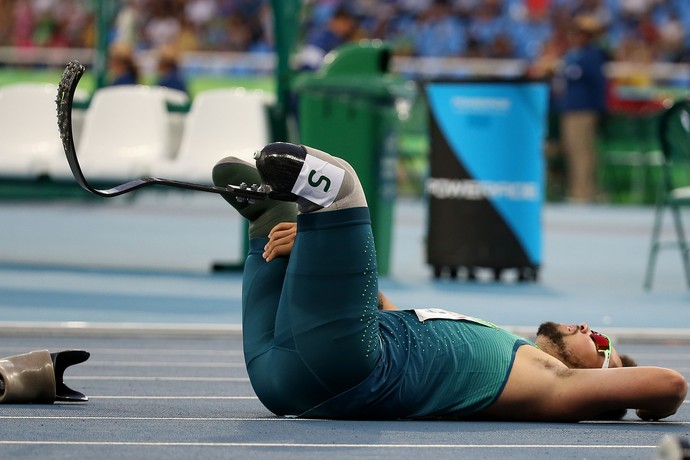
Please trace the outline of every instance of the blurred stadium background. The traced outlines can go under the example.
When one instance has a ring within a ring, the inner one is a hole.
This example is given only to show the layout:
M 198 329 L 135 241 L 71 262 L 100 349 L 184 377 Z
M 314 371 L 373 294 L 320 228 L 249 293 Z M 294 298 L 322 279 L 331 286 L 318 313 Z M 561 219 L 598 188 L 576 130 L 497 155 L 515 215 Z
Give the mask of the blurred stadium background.
M 21 82 L 57 82 L 65 62 L 76 58 L 90 68 L 80 87 L 90 94 L 108 83 L 107 49 L 116 42 L 130 45 L 143 83 L 155 83 L 157 56 L 163 46 L 173 46 L 178 52 L 180 70 L 187 83 L 191 99 L 209 89 L 234 86 L 277 92 L 280 81 L 276 33 L 292 39 L 288 50 L 291 76 L 314 70 L 329 47 L 365 38 L 382 40 L 392 48 L 391 72 L 419 85 L 432 79 L 517 78 L 528 75 L 533 65 L 562 40 L 568 19 L 581 12 L 596 16 L 606 28 L 601 40 L 611 58 L 606 70 L 611 86 L 608 116 L 600 129 L 598 179 L 601 191 L 599 201 L 613 203 L 653 203 L 658 176 L 655 166 L 659 155 L 655 128 L 656 118 L 664 100 L 684 96 L 690 89 L 690 3 L 686 0 L 390 0 L 386 1 L 356 0 L 255 1 L 243 0 L 0 0 L 0 86 Z M 424 98 L 418 95 L 398 122 L 398 193 L 415 197 L 422 196 L 429 155 L 427 112 Z M 547 200 L 564 200 L 564 160 L 558 146 L 558 130 L 550 128 L 544 151 L 547 159 Z M 344 10 L 355 22 L 340 39 L 323 39 L 336 13 Z M 0 188 L 3 199 L 37 195 L 37 187 L 5 179 Z M 275 5 L 298 11 L 282 13 L 287 31 L 275 27 Z M 433 34 L 428 25 L 433 22 L 442 23 L 445 32 Z M 558 126 L 552 114 L 548 127 Z

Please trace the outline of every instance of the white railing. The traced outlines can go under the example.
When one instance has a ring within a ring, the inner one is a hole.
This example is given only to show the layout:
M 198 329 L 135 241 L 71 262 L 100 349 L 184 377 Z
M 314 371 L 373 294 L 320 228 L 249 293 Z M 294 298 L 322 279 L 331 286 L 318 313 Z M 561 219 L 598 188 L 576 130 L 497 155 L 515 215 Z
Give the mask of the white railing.
M 0 65 L 17 66 L 26 66 L 43 65 L 51 67 L 61 67 L 68 61 L 74 59 L 90 64 L 93 60 L 94 50 L 90 49 L 76 48 L 36 48 L 0 47 Z
M 424 80 L 434 78 L 465 78 L 477 76 L 503 78 L 513 78 L 523 76 L 528 66 L 527 61 L 514 59 L 453 58 L 413 57 L 395 56 L 392 61 L 392 71 L 410 78 Z M 276 59 L 273 53 L 199 52 L 186 52 L 181 57 L 181 65 L 187 75 L 273 75 Z M 69 60 L 75 59 L 87 65 L 92 64 L 95 54 L 93 49 L 65 48 L 26 48 L 0 47 L 0 66 L 26 66 L 37 65 L 60 68 Z M 623 78 L 635 75 L 644 75 L 654 82 L 686 82 L 690 88 L 690 64 L 683 64 L 660 62 L 645 64 L 626 62 L 610 62 L 605 69 L 609 78 Z M 150 75 L 155 72 L 156 54 L 152 51 L 137 52 L 135 57 L 144 75 Z

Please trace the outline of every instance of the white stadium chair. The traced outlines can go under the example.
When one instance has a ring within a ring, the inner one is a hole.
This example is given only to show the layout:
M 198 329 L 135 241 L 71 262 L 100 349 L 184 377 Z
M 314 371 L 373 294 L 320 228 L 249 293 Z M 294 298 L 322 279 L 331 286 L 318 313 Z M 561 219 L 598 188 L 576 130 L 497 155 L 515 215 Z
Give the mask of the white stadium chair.
M 212 168 L 218 160 L 230 155 L 253 162 L 253 153 L 270 142 L 270 129 L 266 106 L 272 102 L 271 96 L 263 91 L 234 88 L 209 90 L 200 93 L 195 97 L 186 119 L 179 152 L 174 158 L 161 162 L 155 166 L 153 175 L 157 177 L 208 184 L 212 183 L 211 174 Z
M 19 83 L 0 87 L 0 177 L 33 179 L 44 173 L 51 161 L 60 158 L 66 163 L 57 125 L 56 102 L 57 86 L 52 84 L 34 83 Z
M 171 88 L 159 86 L 151 86 L 151 90 L 162 92 L 165 100 L 168 103 L 176 105 L 184 105 L 189 103 L 189 96 L 183 91 Z
M 154 88 L 141 85 L 124 85 L 103 88 L 96 91 L 84 118 L 83 130 L 79 140 L 77 152 L 82 169 L 87 179 L 100 180 L 127 180 L 150 175 L 154 164 L 171 156 L 169 127 L 165 93 Z M 68 164 L 63 160 L 52 163 L 48 174 L 55 179 L 65 179 L 71 176 Z
M 170 148 L 173 153 L 178 151 L 180 146 L 186 115 L 184 111 L 177 110 L 171 111 L 169 109 L 168 118 L 170 137 Z M 162 92 L 169 108 L 174 107 L 180 108 L 185 107 L 189 104 L 190 100 L 188 94 L 180 90 L 159 86 L 152 86 L 152 89 Z

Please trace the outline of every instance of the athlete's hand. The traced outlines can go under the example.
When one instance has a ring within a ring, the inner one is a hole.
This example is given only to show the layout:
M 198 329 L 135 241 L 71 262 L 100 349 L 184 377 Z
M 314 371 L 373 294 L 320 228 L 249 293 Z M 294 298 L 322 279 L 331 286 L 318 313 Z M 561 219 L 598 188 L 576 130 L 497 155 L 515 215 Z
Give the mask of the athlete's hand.
M 296 223 L 292 222 L 284 222 L 276 225 L 269 233 L 269 242 L 264 246 L 263 258 L 268 262 L 278 257 L 284 256 L 285 257 L 290 255 L 294 242 L 296 234 Z

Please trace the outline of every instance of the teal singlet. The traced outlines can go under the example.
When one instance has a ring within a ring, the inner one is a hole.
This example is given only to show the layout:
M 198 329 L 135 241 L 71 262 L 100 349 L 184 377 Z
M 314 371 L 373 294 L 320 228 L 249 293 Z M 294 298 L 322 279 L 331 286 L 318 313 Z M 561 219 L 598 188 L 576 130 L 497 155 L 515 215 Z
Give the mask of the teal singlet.
M 381 419 L 467 415 L 485 408 L 498 398 L 507 380 L 517 348 L 530 342 L 494 326 L 461 320 L 431 319 L 421 321 L 413 311 L 379 311 L 375 253 L 367 207 L 299 215 L 297 237 L 289 260 L 283 258 L 267 263 L 261 258 L 266 239 L 252 239 L 245 267 L 243 286 L 243 334 L 245 358 L 251 383 L 261 402 L 275 414 L 330 418 L 372 418 Z

